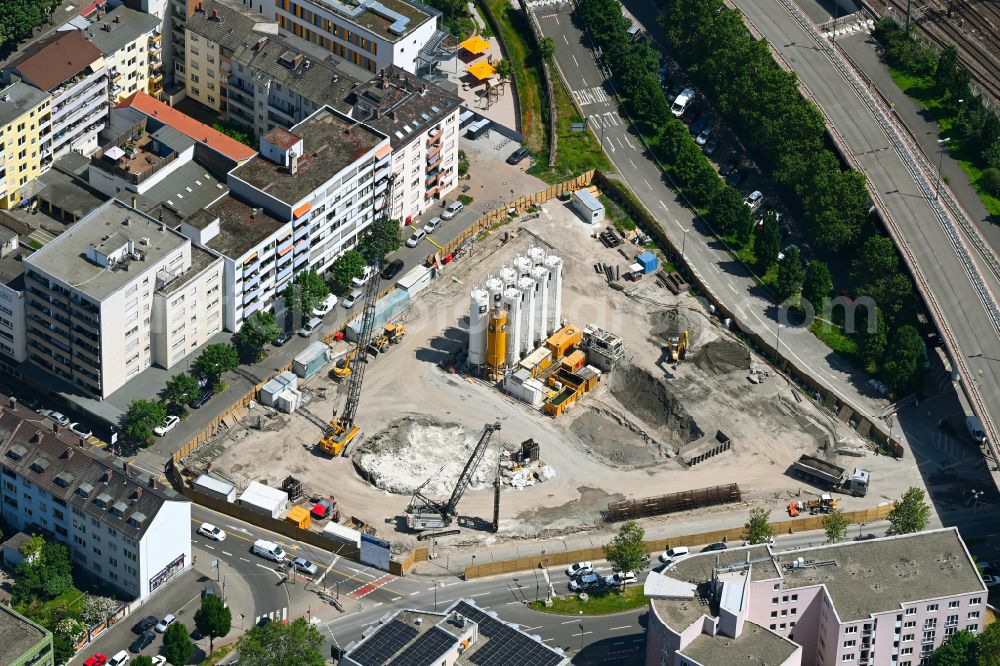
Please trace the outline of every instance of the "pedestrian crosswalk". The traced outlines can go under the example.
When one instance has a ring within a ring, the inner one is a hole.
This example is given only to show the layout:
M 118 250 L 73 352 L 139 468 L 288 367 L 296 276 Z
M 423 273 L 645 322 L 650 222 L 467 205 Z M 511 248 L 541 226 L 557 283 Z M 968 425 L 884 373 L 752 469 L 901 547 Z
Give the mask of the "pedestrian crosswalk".
M 396 579 L 396 576 L 389 574 L 384 575 L 384 576 L 373 581 L 362 585 L 349 593 L 348 596 L 352 599 L 360 599 L 383 586 Z
M 287 623 L 288 619 L 288 608 L 284 606 L 284 608 L 260 614 L 255 617 L 254 624 L 259 624 L 265 618 L 266 618 L 274 622 L 278 622 Z
M 608 102 L 609 98 L 606 92 L 600 87 L 593 87 L 579 90 L 574 90 L 572 94 L 580 106 L 585 106 L 589 104 Z

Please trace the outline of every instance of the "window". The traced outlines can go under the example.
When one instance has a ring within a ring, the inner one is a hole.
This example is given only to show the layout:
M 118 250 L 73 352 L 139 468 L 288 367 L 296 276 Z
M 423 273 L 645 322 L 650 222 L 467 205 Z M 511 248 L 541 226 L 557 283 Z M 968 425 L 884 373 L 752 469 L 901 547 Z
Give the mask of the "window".
M 936 627 L 937 618 L 926 618 L 924 625 L 924 629 L 932 629 Z
M 913 654 L 913 648 L 911 647 L 905 647 L 900 650 L 900 654 L 903 655 L 908 655 Z
M 928 604 L 926 608 L 926 612 L 936 612 L 938 609 L 938 604 Z
M 906 628 L 912 628 L 916 626 L 916 622 L 913 620 L 908 621 L 904 622 L 903 627 Z
M 978 630 L 979 624 L 970 624 L 965 627 L 966 631 L 973 632 L 979 631 Z
M 844 641 L 843 647 L 845 648 L 854 647 L 856 644 L 856 640 L 853 639 L 851 640 Z
M 967 619 L 977 619 L 981 616 L 979 611 L 972 611 L 974 612 L 969 612 L 967 616 Z
M 949 615 L 946 620 L 945 626 L 949 627 L 953 627 L 958 625 L 959 617 L 958 615 Z
M 948 608 L 951 609 L 958 608 L 959 606 L 959 601 L 955 600 L 957 601 L 953 601 L 949 602 Z
M 904 634 L 902 637 L 902 642 L 912 642 L 914 639 L 915 634 Z
M 772 618 L 778 617 L 777 616 L 777 611 L 771 611 L 770 616 Z
M 844 662 L 853 662 L 855 659 L 855 653 L 847 653 L 843 655 L 842 660 Z
M 981 598 L 979 597 L 974 597 L 969 600 L 969 605 L 979 605 L 981 602 Z
M 905 614 L 908 615 L 912 615 L 916 614 L 917 610 L 915 607 L 910 607 L 905 610 Z
M 857 626 L 848 626 L 847 628 L 846 626 L 844 633 L 847 634 L 855 634 L 859 631 Z
M 933 642 L 935 637 L 935 630 L 923 631 L 923 642 Z

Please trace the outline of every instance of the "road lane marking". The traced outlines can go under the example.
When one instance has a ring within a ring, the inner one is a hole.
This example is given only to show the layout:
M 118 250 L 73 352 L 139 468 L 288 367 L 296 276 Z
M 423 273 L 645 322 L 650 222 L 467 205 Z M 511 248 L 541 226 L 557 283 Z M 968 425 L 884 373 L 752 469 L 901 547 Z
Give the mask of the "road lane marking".
M 541 628 L 542 625 L 537 625 L 539 626 L 531 627 L 527 627 L 522 630 L 526 632 L 531 631 Z
M 615 627 L 610 628 L 609 631 L 611 631 L 622 630 L 632 628 L 630 627 L 632 626 L 628 625 L 627 626 Z
M 225 551 L 221 551 L 222 553 L 223 554 L 227 556 L 232 557 L 233 554 L 229 552 Z
M 474 598 L 484 596 L 491 594 L 490 592 L 484 592 L 482 593 L 481 593 L 470 595 L 469 594 L 470 598 Z
M 572 624 L 579 621 L 575 619 L 574 620 L 570 620 L 565 622 L 560 623 L 563 625 L 570 624 Z
M 624 150 L 624 145 L 620 137 L 617 137 L 618 142 L 620 147 Z
M 633 159 L 629 158 L 629 161 L 634 169 L 638 170 L 636 164 L 631 160 Z
M 542 639 L 542 642 L 548 642 L 554 640 L 553 638 L 546 638 Z
M 737 289 L 730 283 L 727 283 L 727 285 L 734 293 L 738 293 Z
M 582 77 L 581 78 L 581 82 L 586 86 L 587 84 L 586 80 Z
M 565 44 L 568 45 L 569 45 L 568 39 L 567 38 L 565 34 L 563 36 Z
M 646 184 L 647 188 L 650 188 L 651 190 L 651 186 L 645 178 L 643 178 L 643 182 Z
M 669 212 L 669 208 L 661 201 L 663 200 L 659 200 L 660 205 L 667 211 Z
M 576 55 L 571 54 L 572 57 L 576 66 L 579 67 L 579 63 L 575 56 Z
M 211 550 L 215 550 L 215 547 L 205 544 L 204 543 L 203 547 Z
M 635 147 L 631 142 L 627 134 L 624 137 L 626 142 L 629 146 L 630 149 L 635 150 Z
M 584 632 L 577 633 L 570 635 L 573 637 L 588 635 L 593 633 L 593 631 L 586 631 Z
M 245 562 L 250 562 L 250 560 L 246 558 L 240 557 L 239 559 Z
M 415 596 L 421 592 L 418 590 L 413 592 L 408 596 Z
M 403 596 L 397 596 L 390 600 L 393 602 L 397 601 L 403 598 L 401 597 Z

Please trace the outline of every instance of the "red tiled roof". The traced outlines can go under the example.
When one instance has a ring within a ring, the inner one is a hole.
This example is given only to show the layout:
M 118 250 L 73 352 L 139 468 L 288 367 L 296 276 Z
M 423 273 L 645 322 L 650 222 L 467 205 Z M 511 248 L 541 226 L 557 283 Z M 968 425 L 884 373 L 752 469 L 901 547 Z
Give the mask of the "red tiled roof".
M 266 134 L 265 138 L 272 144 L 279 148 L 287 150 L 296 144 L 301 139 L 289 131 L 279 127 L 275 127 Z
M 242 162 L 251 158 L 256 154 L 255 150 L 188 116 L 157 100 L 144 92 L 137 92 L 117 103 L 117 107 L 131 107 L 171 127 L 197 141 L 238 162 Z
M 103 58 L 103 53 L 77 30 L 70 30 L 56 33 L 31 47 L 19 58 L 8 66 L 37 88 L 47 92 L 78 74 L 93 63 Z

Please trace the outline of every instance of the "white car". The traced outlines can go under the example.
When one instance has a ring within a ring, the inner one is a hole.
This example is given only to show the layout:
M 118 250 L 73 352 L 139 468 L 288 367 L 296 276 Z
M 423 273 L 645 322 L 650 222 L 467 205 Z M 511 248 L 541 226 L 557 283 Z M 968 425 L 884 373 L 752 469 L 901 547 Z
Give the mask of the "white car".
M 59 412 L 52 410 L 44 409 L 37 412 L 42 416 L 50 419 L 62 426 L 66 426 L 70 424 L 70 419 Z
M 363 297 L 363 293 L 360 289 L 356 289 L 350 292 L 350 293 L 341 303 L 344 308 L 349 310 Z
M 372 266 L 369 265 L 364 267 L 362 275 L 358 277 L 352 278 L 352 285 L 356 287 L 360 287 L 367 283 L 371 277 L 374 272 L 374 270 Z
M 763 195 L 761 191 L 754 191 L 749 195 L 745 198 L 745 204 L 751 208 L 754 212 L 763 202 Z
M 412 248 L 416 247 L 419 242 L 426 237 L 427 233 L 424 229 L 416 229 L 406 241 L 406 246 Z
M 93 434 L 91 430 L 84 425 L 76 422 L 69 424 L 69 428 L 72 433 L 86 440 L 90 438 Z
M 456 201 L 447 206 L 445 210 L 441 213 L 441 218 L 445 220 L 449 220 L 453 218 L 464 209 L 464 204 L 458 201 Z
M 1000 585 L 1000 577 L 989 575 L 983 575 L 983 581 L 988 588 L 995 587 Z
M 203 523 L 197 530 L 198 534 L 199 534 L 216 541 L 224 541 L 226 537 L 226 533 L 221 529 L 209 523 Z
M 608 576 L 604 577 L 603 582 L 606 587 L 615 587 L 630 583 L 634 583 L 637 581 L 637 577 L 635 573 L 630 571 L 624 573 L 618 572 Z
M 321 317 L 329 313 L 335 306 L 337 302 L 337 298 L 335 294 L 330 294 L 313 309 L 312 313 L 314 316 Z
M 582 562 L 578 562 L 571 565 L 566 569 L 566 574 L 571 577 L 574 577 L 592 573 L 593 571 L 593 566 L 591 561 L 584 561 Z
M 167 614 L 155 627 L 155 631 L 159 633 L 164 633 L 170 625 L 176 621 L 176 617 L 172 614 Z
M 152 662 L 153 666 L 164 666 L 167 662 L 166 657 L 161 655 L 157 655 L 152 657 Z
M 176 427 L 180 421 L 180 417 L 173 415 L 168 415 L 162 425 L 155 427 L 153 432 L 158 436 L 163 436 Z
M 427 235 L 433 234 L 436 229 L 440 227 L 443 222 L 440 217 L 434 216 L 423 228 L 423 229 Z
M 322 325 L 322 320 L 317 317 L 313 317 L 301 327 L 298 333 L 300 337 L 308 337 Z
M 665 551 L 659 556 L 659 560 L 669 566 L 670 565 L 685 558 L 689 555 L 689 549 L 686 547 L 676 547 Z

